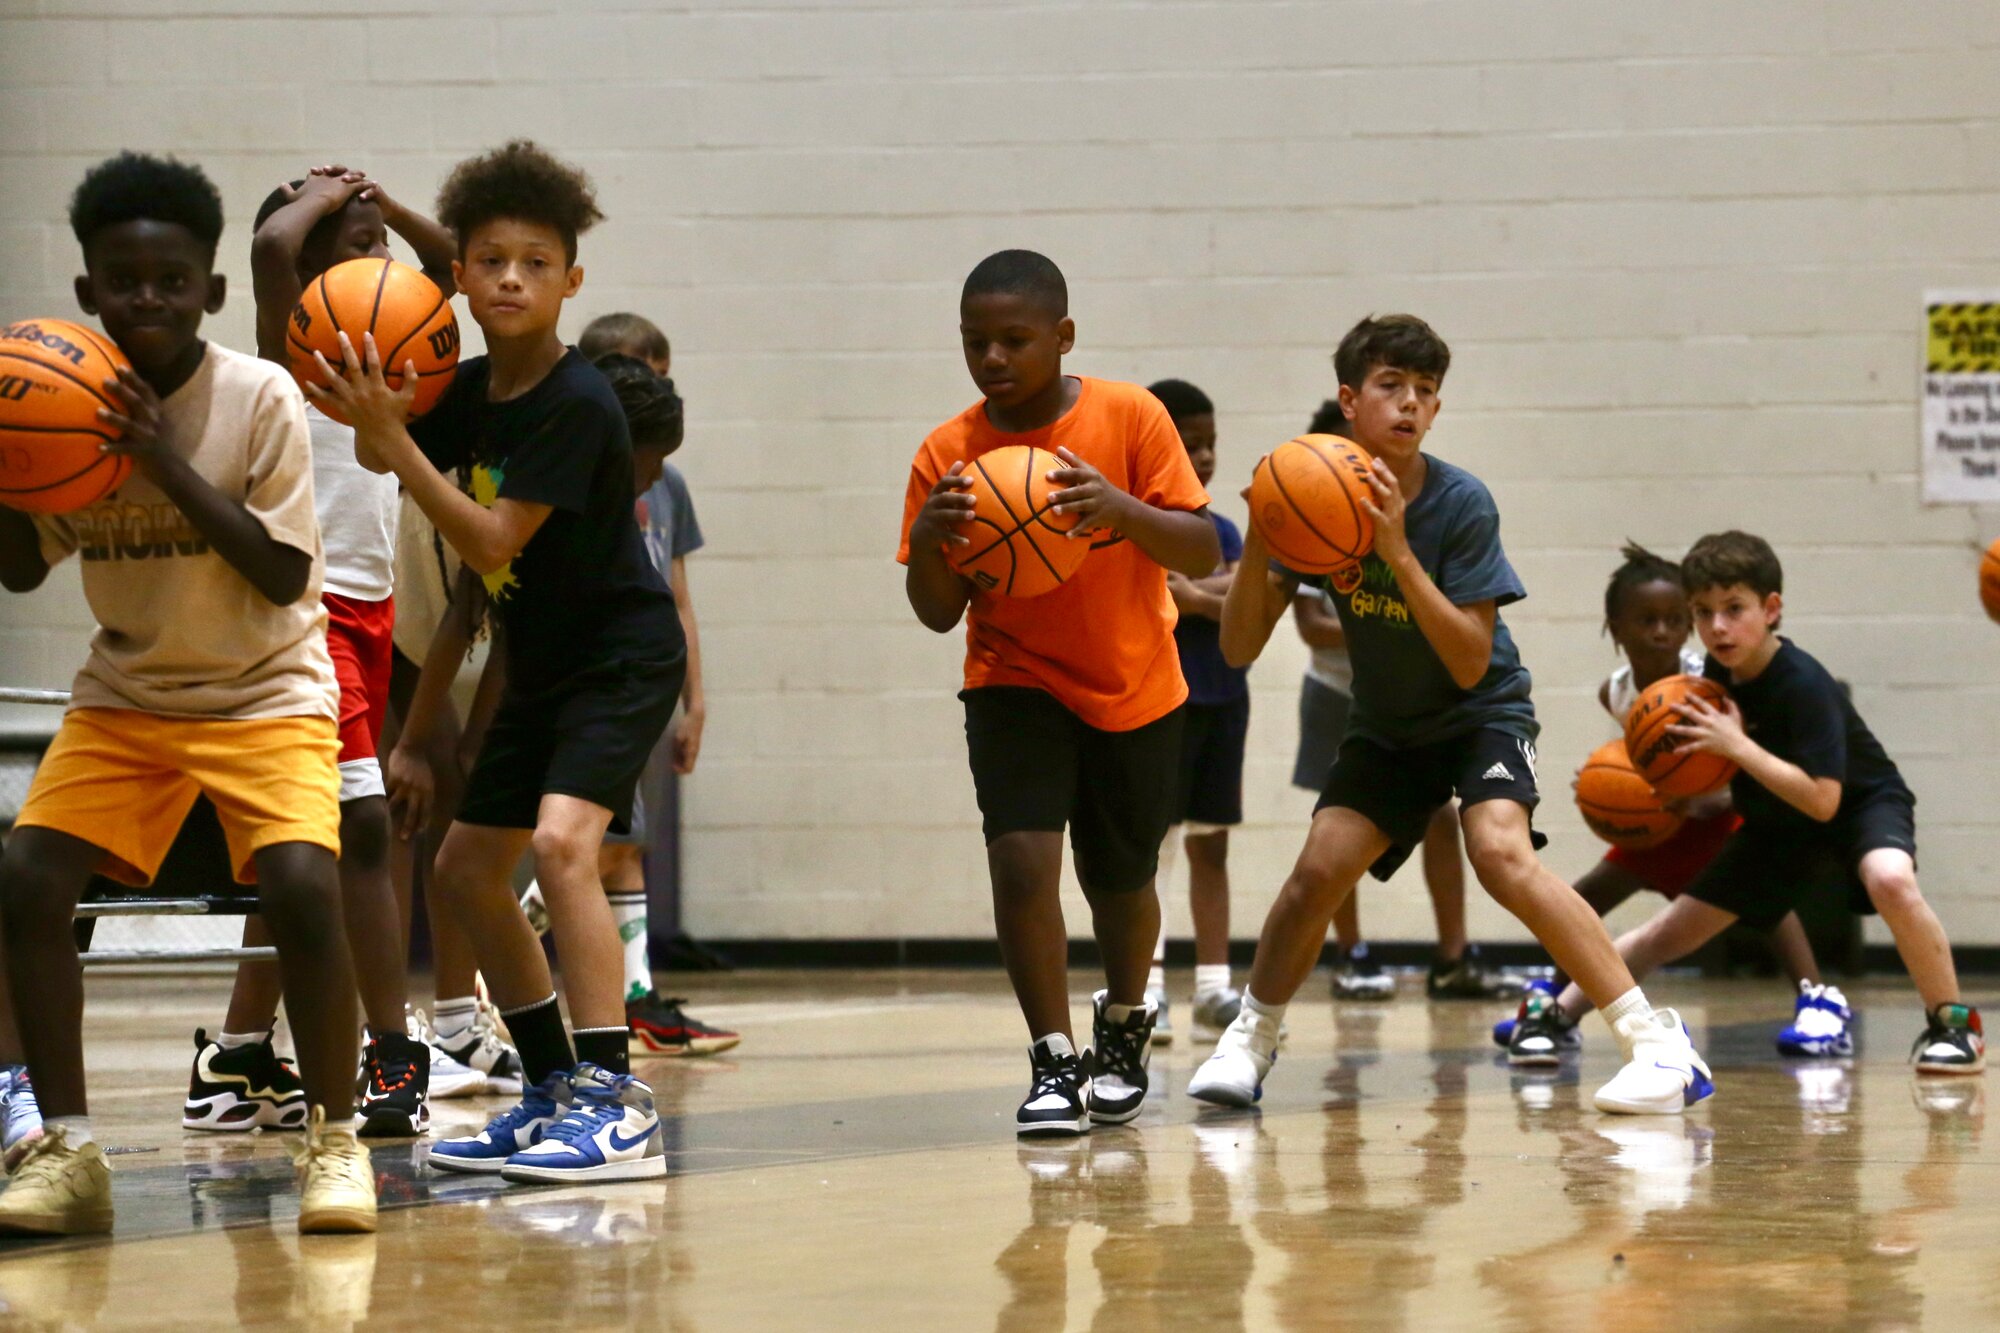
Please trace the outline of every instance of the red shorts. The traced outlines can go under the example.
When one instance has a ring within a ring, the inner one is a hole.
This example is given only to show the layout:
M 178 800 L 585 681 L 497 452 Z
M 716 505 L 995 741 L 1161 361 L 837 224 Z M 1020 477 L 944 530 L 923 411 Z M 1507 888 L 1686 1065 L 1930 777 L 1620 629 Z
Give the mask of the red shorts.
M 342 802 L 386 792 L 376 751 L 388 709 L 393 648 L 394 598 L 371 602 L 325 593 L 322 600 L 329 614 L 327 640 L 339 687 L 339 755 Z
M 1688 819 L 1668 841 L 1652 848 L 1640 850 L 1613 847 L 1606 853 L 1604 860 L 1641 879 L 1647 887 L 1671 899 L 1678 897 L 1719 852 L 1726 841 L 1741 825 L 1740 815 L 1732 810 L 1706 819 Z

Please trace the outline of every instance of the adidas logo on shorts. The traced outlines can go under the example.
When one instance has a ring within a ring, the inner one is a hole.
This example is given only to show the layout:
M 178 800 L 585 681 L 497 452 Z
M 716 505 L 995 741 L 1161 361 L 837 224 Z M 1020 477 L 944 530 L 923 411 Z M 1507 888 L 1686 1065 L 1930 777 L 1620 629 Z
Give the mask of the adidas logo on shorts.
M 1482 780 L 1491 781 L 1495 780 L 1506 781 L 1513 781 L 1513 776 L 1504 763 L 1497 762 L 1482 774 Z

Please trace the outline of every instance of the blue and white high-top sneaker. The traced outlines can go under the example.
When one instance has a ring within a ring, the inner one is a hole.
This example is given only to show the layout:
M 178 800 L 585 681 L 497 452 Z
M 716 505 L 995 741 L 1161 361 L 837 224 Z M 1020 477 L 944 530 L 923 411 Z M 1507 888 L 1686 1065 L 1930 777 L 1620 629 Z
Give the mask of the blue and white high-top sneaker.
M 526 1091 L 518 1104 L 494 1118 L 476 1135 L 446 1139 L 433 1144 L 429 1158 L 431 1165 L 444 1170 L 471 1173 L 499 1173 L 513 1155 L 541 1142 L 550 1128 L 561 1119 L 573 1099 L 572 1075 L 558 1071 Z
M 1802 980 L 1793 1022 L 1779 1032 L 1775 1044 L 1780 1054 L 1793 1057 L 1839 1057 L 1853 1055 L 1854 1045 L 1850 1030 L 1851 1011 L 1841 991 L 1833 985 L 1821 986 Z
M 665 1177 L 667 1168 L 662 1133 L 650 1087 L 629 1074 L 620 1076 L 589 1062 L 578 1065 L 572 1075 L 573 1099 L 562 1118 L 547 1128 L 539 1142 L 510 1156 L 501 1172 L 503 1179 L 520 1182 L 559 1183 L 639 1180 Z

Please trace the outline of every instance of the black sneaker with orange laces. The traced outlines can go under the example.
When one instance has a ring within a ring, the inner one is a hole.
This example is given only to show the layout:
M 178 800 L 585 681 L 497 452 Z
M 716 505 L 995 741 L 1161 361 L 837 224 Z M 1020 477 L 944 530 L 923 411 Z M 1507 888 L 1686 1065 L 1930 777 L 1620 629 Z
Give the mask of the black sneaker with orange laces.
M 428 1102 L 429 1049 L 400 1030 L 370 1035 L 363 1053 L 359 1135 L 365 1137 L 416 1137 L 426 1132 L 430 1117 Z
M 655 990 L 627 1000 L 626 1007 L 628 1026 L 633 1036 L 650 1054 L 673 1057 L 713 1055 L 735 1047 L 741 1039 L 738 1033 L 706 1024 L 687 1016 L 680 1007 L 687 1001 L 678 997 L 666 997 Z

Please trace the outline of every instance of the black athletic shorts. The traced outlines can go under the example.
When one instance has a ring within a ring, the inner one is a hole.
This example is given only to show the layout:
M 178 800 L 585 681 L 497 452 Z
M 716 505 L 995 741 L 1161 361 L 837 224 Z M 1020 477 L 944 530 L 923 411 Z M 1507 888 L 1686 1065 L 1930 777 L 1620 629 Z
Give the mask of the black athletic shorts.
M 1218 704 L 1187 703 L 1183 709 L 1179 780 L 1172 822 L 1232 826 L 1242 823 L 1242 784 L 1244 757 L 1251 705 L 1247 695 L 1236 700 Z
M 635 790 L 654 747 L 673 714 L 685 674 L 685 656 L 662 662 L 624 661 L 583 669 L 549 689 L 533 693 L 508 691 L 500 703 L 475 762 L 457 819 L 467 824 L 522 829 L 536 827 L 541 799 L 546 793 L 578 797 L 611 810 L 613 832 L 627 832 Z
M 1861 860 L 1870 850 L 1895 849 L 1916 855 L 1914 797 L 1905 792 L 1886 792 L 1820 829 L 1771 829 L 1746 825 L 1739 829 L 1688 887 L 1684 894 L 1731 913 L 1752 927 L 1770 929 L 1813 894 L 1840 893 L 1849 910 L 1864 916 L 1876 913 L 1858 871 Z
M 1316 792 L 1323 790 L 1346 733 L 1352 706 L 1352 696 L 1307 675 L 1302 682 L 1299 709 L 1299 731 L 1292 781 L 1294 786 Z
M 1144 888 L 1155 877 L 1159 846 L 1169 825 L 1180 758 L 1182 709 L 1130 731 L 1112 732 L 1090 727 L 1048 692 L 1028 687 L 989 686 L 962 691 L 970 763 L 987 844 L 1009 833 L 1069 830 L 1079 880 L 1094 891 L 1122 892 Z
M 1513 800 L 1532 813 L 1539 801 L 1533 743 L 1489 726 L 1428 745 L 1393 748 L 1350 734 L 1342 743 L 1315 810 L 1341 806 L 1364 815 L 1389 837 L 1393 845 L 1369 869 L 1377 880 L 1387 880 L 1421 843 L 1433 814 L 1456 794 L 1463 808 L 1494 799 Z M 1546 835 L 1530 830 L 1534 848 L 1546 846 Z

